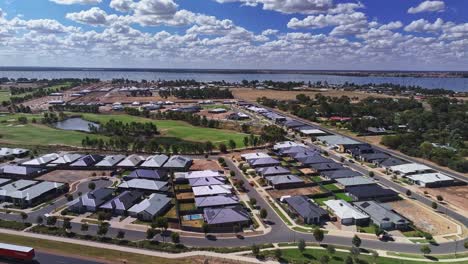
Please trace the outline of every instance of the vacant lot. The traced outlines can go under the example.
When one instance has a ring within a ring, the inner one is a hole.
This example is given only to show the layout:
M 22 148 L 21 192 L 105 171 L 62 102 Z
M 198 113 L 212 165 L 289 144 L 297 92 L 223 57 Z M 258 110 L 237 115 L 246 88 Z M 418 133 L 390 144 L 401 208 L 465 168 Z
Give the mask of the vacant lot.
M 194 171 L 201 170 L 214 170 L 218 171 L 219 170 L 223 170 L 223 168 L 214 160 L 196 159 L 192 161 L 194 162 L 190 168 L 190 170 Z
M 296 95 L 301 94 L 305 94 L 313 98 L 317 94 L 322 94 L 326 96 L 336 97 L 347 96 L 351 98 L 356 97 L 360 99 L 371 97 L 392 97 L 390 96 L 377 94 L 373 94 L 361 92 L 341 91 L 336 90 L 318 91 L 287 91 L 265 90 L 259 90 L 248 88 L 236 88 L 231 90 L 235 98 L 244 100 L 253 101 L 260 97 L 264 96 L 271 99 L 286 100 L 291 100 L 296 99 Z
M 268 191 L 271 196 L 276 199 L 281 197 L 283 196 L 292 195 L 290 196 L 306 195 L 304 196 L 319 194 L 324 192 L 317 186 L 312 186 L 314 187 L 295 188 L 291 189 L 277 190 L 272 190 Z
M 74 171 L 68 170 L 56 170 L 54 171 L 53 171 L 43 175 L 37 179 L 41 180 L 54 181 L 56 182 L 71 183 L 84 179 L 95 176 L 102 176 L 104 172 L 105 176 L 109 176 L 111 172 L 112 171 L 90 171 L 78 170 Z
M 389 203 L 392 208 L 398 213 L 413 222 L 416 227 L 433 235 L 442 235 L 456 233 L 457 231 L 457 226 L 453 223 L 445 218 L 426 208 L 418 205 L 414 202 L 407 200 L 400 200 L 402 201 L 391 202 Z
M 438 195 L 441 195 L 447 203 L 451 204 L 467 213 L 468 209 L 468 186 L 452 186 L 454 187 L 434 188 L 421 188 L 422 192 L 426 191 L 431 195 L 435 197 Z

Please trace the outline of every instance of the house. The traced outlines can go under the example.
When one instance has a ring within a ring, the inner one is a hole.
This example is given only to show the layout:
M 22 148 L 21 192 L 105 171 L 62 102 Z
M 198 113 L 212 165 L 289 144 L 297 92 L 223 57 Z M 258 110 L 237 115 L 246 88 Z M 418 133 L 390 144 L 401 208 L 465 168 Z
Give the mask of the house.
M 197 208 L 216 207 L 232 206 L 235 205 L 239 204 L 239 198 L 236 196 L 232 194 L 222 194 L 218 195 L 208 196 L 195 197 L 195 204 Z
M 16 205 L 24 208 L 38 204 L 43 202 L 48 199 L 52 199 L 68 190 L 65 190 L 65 184 L 61 183 L 45 181 L 22 190 L 18 190 L 9 194 L 11 201 Z
M 282 163 L 278 160 L 270 157 L 266 158 L 262 158 L 253 160 L 249 160 L 248 163 L 249 163 L 251 167 L 255 168 L 262 167 L 278 166 Z
M 284 127 L 288 129 L 292 129 L 298 127 L 304 126 L 305 124 L 299 121 L 292 119 L 288 119 L 290 120 L 286 120 L 283 124 Z
M 113 197 L 114 189 L 106 188 L 101 188 L 89 192 L 79 197 L 72 201 L 67 204 L 68 210 L 79 213 L 89 212 L 93 212 L 97 211 L 97 208 Z
M 1 186 L 11 181 L 11 179 L 8 179 L 0 178 L 0 186 Z
M 296 158 L 296 159 L 301 165 L 302 166 L 309 166 L 313 164 L 322 163 L 329 163 L 333 162 L 332 160 L 324 157 L 320 155 L 315 155 L 313 156 L 309 156 L 301 158 Z
M 37 183 L 38 183 L 38 181 L 26 180 L 18 180 L 3 186 L 1 187 L 0 188 L 0 200 L 3 201 L 10 201 L 10 194 L 27 188 Z
M 280 142 L 276 143 L 273 147 L 273 150 L 278 151 L 281 149 L 286 148 L 292 147 L 295 146 L 301 146 L 305 147 L 307 146 L 301 143 L 297 143 L 292 141 L 283 141 L 285 142 Z
M 240 206 L 234 206 L 219 208 L 204 208 L 204 212 L 203 214 L 205 222 L 211 227 L 218 227 L 231 228 L 236 225 L 241 227 L 250 225 L 250 217 L 248 212 Z
M 169 190 L 168 182 L 145 179 L 141 179 L 137 178 L 138 179 L 130 179 L 132 180 L 122 182 L 118 187 L 118 188 L 123 189 L 129 189 L 142 191 L 147 192 L 165 192 Z
M 424 173 L 422 174 L 418 174 L 406 176 L 406 177 L 409 181 L 422 187 L 430 188 L 450 186 L 454 184 L 455 180 L 452 178 L 444 174 L 440 173 Z
M 378 226 L 382 229 L 388 230 L 392 230 L 396 229 L 400 230 L 404 230 L 408 228 L 409 222 L 404 218 L 390 209 L 379 203 L 372 201 L 364 201 L 362 202 L 355 202 L 353 205 L 366 214 L 370 216 L 372 223 Z
M 189 185 L 193 187 L 200 186 L 222 185 L 224 185 L 226 182 L 226 178 L 224 177 L 204 177 L 202 178 L 195 178 L 189 179 Z
M 7 176 L 13 177 L 24 178 L 33 178 L 45 172 L 46 172 L 46 170 L 41 168 L 36 167 L 32 167 L 13 165 L 6 165 L 0 168 L 0 174 Z
M 175 178 L 182 178 L 188 180 L 198 178 L 218 177 L 224 177 L 224 174 L 218 171 L 214 170 L 203 170 L 201 171 L 194 171 L 179 173 L 175 173 Z
M 365 143 L 366 144 L 358 144 L 351 147 L 353 148 L 348 149 L 347 152 L 351 154 L 355 158 L 360 156 L 362 154 L 376 153 L 373 147 L 369 144 Z
M 227 184 L 223 184 L 223 185 L 200 186 L 191 187 L 195 197 L 202 196 L 207 196 L 223 194 L 232 194 L 233 192 L 233 188 L 232 186 Z
M 261 167 L 256 169 L 256 172 L 260 175 L 264 177 L 273 176 L 290 174 L 291 173 L 290 170 L 281 166 L 274 166 L 272 167 Z
M 243 154 L 241 155 L 241 159 L 247 161 L 257 159 L 264 158 L 268 158 L 271 156 L 266 153 L 260 152 L 256 152 L 258 153 L 251 153 Z
M 121 161 L 126 157 L 123 155 L 111 155 L 105 157 L 99 162 L 94 166 L 99 167 L 111 168 L 114 167 Z
M 301 153 L 314 152 L 314 150 L 308 147 L 304 146 L 292 146 L 294 147 L 283 148 L 277 151 L 279 155 L 284 156 L 288 155 L 289 156 L 293 156 L 294 154 Z
M 165 163 L 163 167 L 166 169 L 176 171 L 187 171 L 191 165 L 192 165 L 193 161 L 192 159 L 184 156 L 174 155 L 176 156 L 173 156 Z
M 292 210 L 295 214 L 299 216 L 303 223 L 311 225 L 320 225 L 324 221 L 329 218 L 328 212 L 315 204 L 310 202 L 305 196 L 294 196 L 283 199 Z
M 320 151 L 316 150 L 307 150 L 309 151 L 302 152 L 292 153 L 288 155 L 290 157 L 296 160 L 302 159 L 311 156 L 315 156 L 320 155 Z
M 311 128 L 302 128 L 298 130 L 301 135 L 307 136 L 314 137 L 326 135 L 327 133 L 319 129 Z
M 76 161 L 77 160 L 83 156 L 84 155 L 78 154 L 64 154 L 57 159 L 51 162 L 51 164 L 60 165 L 66 165 Z
M 386 159 L 390 158 L 390 155 L 387 154 L 382 152 L 377 152 L 375 153 L 368 153 L 362 154 L 359 156 L 359 160 L 370 163 L 374 163 L 386 160 Z
M 320 174 L 325 177 L 329 179 L 334 180 L 340 178 L 349 178 L 353 177 L 362 176 L 360 173 L 350 169 L 345 168 L 343 169 L 327 171 L 322 171 Z
M 132 155 L 131 155 L 126 158 L 119 163 L 118 162 L 117 167 L 128 167 L 133 168 L 137 166 L 142 163 L 145 159 L 144 157 L 134 154 Z
M 14 148 L 13 147 L 12 152 L 15 157 L 24 157 L 29 154 L 29 150 L 27 149 L 18 148 Z
M 250 118 L 250 116 L 244 113 L 240 112 L 237 112 L 229 114 L 227 118 L 231 120 L 245 120 Z
M 90 168 L 97 163 L 103 159 L 103 156 L 101 155 L 87 155 L 79 159 L 70 165 L 71 167 L 82 168 Z
M 24 162 L 20 165 L 27 166 L 44 166 L 49 163 L 59 158 L 60 157 L 59 155 L 55 153 L 50 153 L 52 154 L 47 154 L 37 158 Z
M 368 216 L 352 206 L 348 203 L 342 200 L 328 200 L 324 202 L 324 203 L 327 208 L 335 215 L 340 223 L 344 225 L 368 225 L 370 218 Z
M 104 210 L 113 212 L 113 213 L 118 215 L 122 215 L 130 208 L 140 199 L 143 194 L 144 193 L 142 193 L 138 191 L 125 191 L 113 198 L 109 201 L 100 206 L 99 208 Z
M 161 180 L 163 181 L 166 180 L 168 175 L 166 171 L 162 170 L 146 169 L 137 169 L 133 171 L 130 174 L 123 177 L 125 180 L 138 179 Z
M 130 208 L 128 210 L 129 215 L 137 218 L 144 221 L 152 221 L 155 217 L 160 215 L 166 211 L 171 205 L 172 199 L 163 194 L 154 193 L 149 196 L 149 198 L 145 199 L 139 203 L 134 205 Z
M 346 168 L 342 165 L 342 164 L 334 162 L 328 162 L 326 163 L 320 163 L 310 164 L 309 166 L 314 172 L 319 173 L 325 171 L 329 171 L 342 170 Z
M 276 189 L 281 189 L 292 188 L 303 187 L 304 185 L 304 180 L 297 176 L 293 175 L 280 175 L 278 176 L 273 176 L 265 177 L 266 181 L 272 186 Z
M 389 167 L 389 170 L 394 173 L 398 175 L 405 176 L 415 174 L 427 173 L 431 173 L 435 171 L 431 168 L 423 164 L 415 163 L 407 163 L 409 164 L 405 164 L 393 166 Z
M 384 201 L 391 201 L 399 199 L 398 193 L 390 189 L 384 188 L 376 184 L 371 185 L 365 185 L 351 186 L 346 188 L 346 191 L 350 197 L 352 197 L 354 201 L 375 200 L 383 202 Z
M 140 165 L 141 167 L 150 168 L 162 168 L 162 167 L 169 159 L 170 158 L 166 155 L 162 154 L 158 155 L 155 155 L 147 157 L 147 159 Z
M 15 158 L 14 157 L 13 150 L 9 148 L 0 148 L 0 160 L 11 159 Z
M 384 160 L 376 160 L 374 163 L 379 166 L 383 168 L 391 168 L 389 167 L 405 164 L 409 163 L 408 162 L 392 157 L 390 157 Z
M 368 127 L 367 130 L 367 134 L 372 135 L 381 135 L 388 134 L 388 132 L 385 128 L 381 127 Z
M 346 148 L 351 148 L 363 143 L 359 142 L 350 138 L 339 135 L 328 135 L 326 136 L 318 136 L 316 139 L 321 142 L 328 145 L 336 148 L 341 152 L 345 152 L 345 148 L 342 146 L 346 146 Z
M 340 185 L 346 189 L 348 187 L 356 186 L 369 185 L 375 184 L 377 183 L 373 180 L 369 178 L 361 176 L 356 176 L 358 177 L 344 178 L 339 178 L 334 180 Z
M 213 108 L 215 109 L 211 109 L 207 112 L 214 114 L 226 113 L 227 111 L 226 109 L 222 108 Z

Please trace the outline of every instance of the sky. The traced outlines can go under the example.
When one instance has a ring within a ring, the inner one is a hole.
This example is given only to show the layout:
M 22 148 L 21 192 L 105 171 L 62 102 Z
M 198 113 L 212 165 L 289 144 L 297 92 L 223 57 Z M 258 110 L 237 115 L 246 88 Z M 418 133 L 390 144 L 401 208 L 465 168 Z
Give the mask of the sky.
M 227 0 L 0 0 L 0 66 L 102 67 L 129 68 L 263 69 L 359 70 L 468 70 L 468 1 L 461 0 Z

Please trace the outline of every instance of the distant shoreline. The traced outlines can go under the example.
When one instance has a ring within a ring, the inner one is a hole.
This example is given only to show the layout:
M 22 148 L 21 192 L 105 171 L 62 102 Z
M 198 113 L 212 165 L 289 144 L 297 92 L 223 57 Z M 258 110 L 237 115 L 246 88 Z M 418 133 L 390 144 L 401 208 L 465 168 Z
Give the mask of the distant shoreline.
M 107 72 L 150 72 L 173 73 L 200 73 L 223 74 L 290 74 L 313 75 L 329 75 L 344 76 L 367 77 L 411 77 L 416 78 L 420 77 L 443 78 L 468 78 L 468 71 L 404 71 L 388 70 L 384 71 L 374 70 L 361 70 L 357 71 L 347 70 L 303 70 L 281 69 L 201 69 L 167 68 L 103 68 L 81 67 L 0 67 L 0 72 L 3 71 L 84 71 Z

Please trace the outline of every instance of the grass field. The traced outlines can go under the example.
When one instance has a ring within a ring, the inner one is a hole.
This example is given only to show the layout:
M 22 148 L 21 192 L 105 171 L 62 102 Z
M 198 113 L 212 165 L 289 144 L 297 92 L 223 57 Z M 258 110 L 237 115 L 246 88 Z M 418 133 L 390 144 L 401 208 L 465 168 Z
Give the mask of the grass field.
M 86 136 L 93 138 L 107 138 L 104 136 L 94 135 L 76 131 L 69 131 L 56 129 L 52 127 L 40 124 L 32 124 L 31 120 L 35 117 L 38 122 L 43 115 L 23 114 L 13 114 L 11 115 L 0 116 L 0 142 L 22 145 L 50 145 L 57 144 L 73 146 L 81 146 L 82 139 Z M 211 141 L 216 145 L 220 143 L 227 144 L 230 139 L 235 141 L 237 147 L 244 147 L 243 139 L 246 134 L 225 130 L 197 127 L 191 125 L 185 122 L 168 120 L 154 121 L 154 120 L 126 115 L 111 115 L 83 114 L 84 118 L 91 121 L 107 122 L 111 119 L 118 120 L 124 122 L 130 122 L 134 121 L 139 122 L 154 122 L 163 136 L 178 138 L 183 140 L 200 142 Z M 19 116 L 24 116 L 28 118 L 28 123 L 23 125 L 17 122 Z
M 131 122 L 153 122 L 157 127 L 163 136 L 174 137 L 186 140 L 201 142 L 210 141 L 215 144 L 226 143 L 231 139 L 235 141 L 237 147 L 244 147 L 243 138 L 248 135 L 245 134 L 227 130 L 199 127 L 193 126 L 183 121 L 165 120 L 154 120 L 145 118 L 126 115 L 111 115 L 89 114 L 82 114 L 83 118 L 89 121 L 105 123 L 112 119 L 126 123 Z
M 6 90 L 0 90 L 0 102 L 7 101 L 9 101 L 11 96 L 10 95 L 10 91 Z
M 337 199 L 341 199 L 347 202 L 352 202 L 352 198 L 347 195 L 344 193 L 337 193 L 335 194 L 337 198 Z

